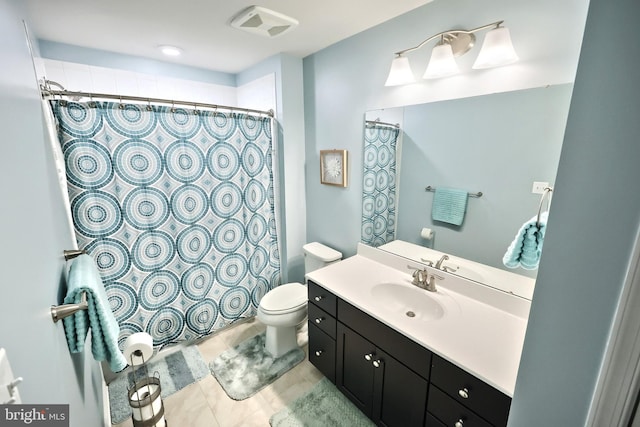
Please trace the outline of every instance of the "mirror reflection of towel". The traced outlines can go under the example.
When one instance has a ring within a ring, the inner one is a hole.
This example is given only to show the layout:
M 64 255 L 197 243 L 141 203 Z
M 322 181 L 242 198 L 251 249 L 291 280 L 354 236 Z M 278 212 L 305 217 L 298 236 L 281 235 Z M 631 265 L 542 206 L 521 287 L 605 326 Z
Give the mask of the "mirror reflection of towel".
M 463 190 L 448 188 L 436 188 L 432 208 L 432 219 L 438 221 L 444 222 L 459 226 L 463 223 L 465 215 L 468 197 L 468 192 Z
M 537 226 L 537 215 L 524 223 L 518 231 L 513 241 L 507 250 L 503 258 L 503 263 L 506 267 L 511 268 L 523 267 L 523 269 L 532 270 L 537 269 L 540 260 L 548 215 L 548 212 L 543 212 L 540 216 L 540 222 Z

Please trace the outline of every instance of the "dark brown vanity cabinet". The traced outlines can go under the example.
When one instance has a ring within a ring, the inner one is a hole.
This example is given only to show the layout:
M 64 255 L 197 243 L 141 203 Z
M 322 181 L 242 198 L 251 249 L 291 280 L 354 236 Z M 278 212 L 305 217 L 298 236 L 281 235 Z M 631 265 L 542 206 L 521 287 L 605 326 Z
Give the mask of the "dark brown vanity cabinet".
M 394 358 L 357 333 L 339 322 L 337 330 L 337 348 L 336 385 L 361 411 L 380 426 L 394 427 L 424 426 L 424 421 L 428 382 Z
M 432 353 L 425 348 L 309 280 L 309 360 L 325 375 L 365 414 L 379 426 L 392 427 L 444 427 L 499 427 L 506 426 L 510 403 L 510 398 L 455 365 Z
M 511 402 L 511 398 L 480 380 L 457 366 L 434 354 L 431 372 L 428 411 L 436 418 L 446 425 L 453 425 L 457 427 L 489 427 L 494 426 L 499 427 L 506 426 Z
M 310 362 L 328 378 L 331 382 L 335 383 L 336 345 L 336 324 L 337 298 L 323 288 L 310 281 L 308 283 L 308 294 L 309 298 L 308 311 L 309 357 Z

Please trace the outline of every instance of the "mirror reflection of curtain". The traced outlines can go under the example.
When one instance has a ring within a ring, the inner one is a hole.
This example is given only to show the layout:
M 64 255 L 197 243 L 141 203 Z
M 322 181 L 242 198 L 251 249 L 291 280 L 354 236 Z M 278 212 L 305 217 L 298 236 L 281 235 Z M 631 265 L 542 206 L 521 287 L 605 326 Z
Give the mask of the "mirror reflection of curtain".
M 396 193 L 397 177 L 397 160 L 398 138 L 401 130 L 397 127 L 367 121 L 364 134 L 364 161 L 362 207 L 361 240 L 365 244 L 376 247 L 391 241 L 395 240 L 396 226 L 396 215 L 397 197 Z
M 159 347 L 207 335 L 239 319 L 255 315 L 261 297 L 280 281 L 280 266 L 275 215 L 274 160 L 270 118 L 228 112 L 190 111 L 180 108 L 99 102 L 85 103 L 53 101 L 52 106 L 59 125 L 59 137 L 66 164 L 69 196 L 78 245 L 94 257 L 103 279 L 111 307 L 120 326 L 120 345 L 132 333 L 144 331 L 153 336 L 155 346 Z

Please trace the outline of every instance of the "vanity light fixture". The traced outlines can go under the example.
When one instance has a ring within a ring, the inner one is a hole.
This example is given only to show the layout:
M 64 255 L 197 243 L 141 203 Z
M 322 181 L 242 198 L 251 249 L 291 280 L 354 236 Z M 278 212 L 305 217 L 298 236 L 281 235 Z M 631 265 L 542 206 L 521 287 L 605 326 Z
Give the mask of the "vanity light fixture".
M 508 28 L 501 26 L 504 21 L 498 21 L 470 30 L 449 30 L 434 35 L 423 41 L 417 46 L 396 52 L 391 67 L 385 86 L 395 86 L 414 82 L 415 80 L 406 54 L 419 49 L 432 40 L 439 40 L 432 51 L 430 60 L 423 77 L 425 79 L 445 77 L 460 73 L 455 58 L 465 54 L 474 46 L 477 32 L 490 29 L 485 36 L 481 50 L 472 68 L 481 69 L 507 65 L 517 61 L 518 57 L 513 47 Z

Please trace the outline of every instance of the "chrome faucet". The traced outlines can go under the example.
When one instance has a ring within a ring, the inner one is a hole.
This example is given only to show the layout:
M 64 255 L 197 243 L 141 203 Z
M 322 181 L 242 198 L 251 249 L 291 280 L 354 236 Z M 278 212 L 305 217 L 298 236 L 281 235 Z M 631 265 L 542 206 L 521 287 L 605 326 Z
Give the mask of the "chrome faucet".
M 444 254 L 440 259 L 440 260 L 436 262 L 435 267 L 437 269 L 447 272 L 453 272 L 457 270 L 457 268 L 453 268 L 448 266 L 444 266 L 442 265 L 444 261 L 449 259 L 449 255 Z
M 413 266 L 408 265 L 407 267 L 414 270 L 412 275 L 413 279 L 412 284 L 422 289 L 424 289 L 430 292 L 436 292 L 436 279 L 443 280 L 445 278 L 435 274 L 433 272 L 429 273 L 426 267 L 422 269 L 411 267 Z

